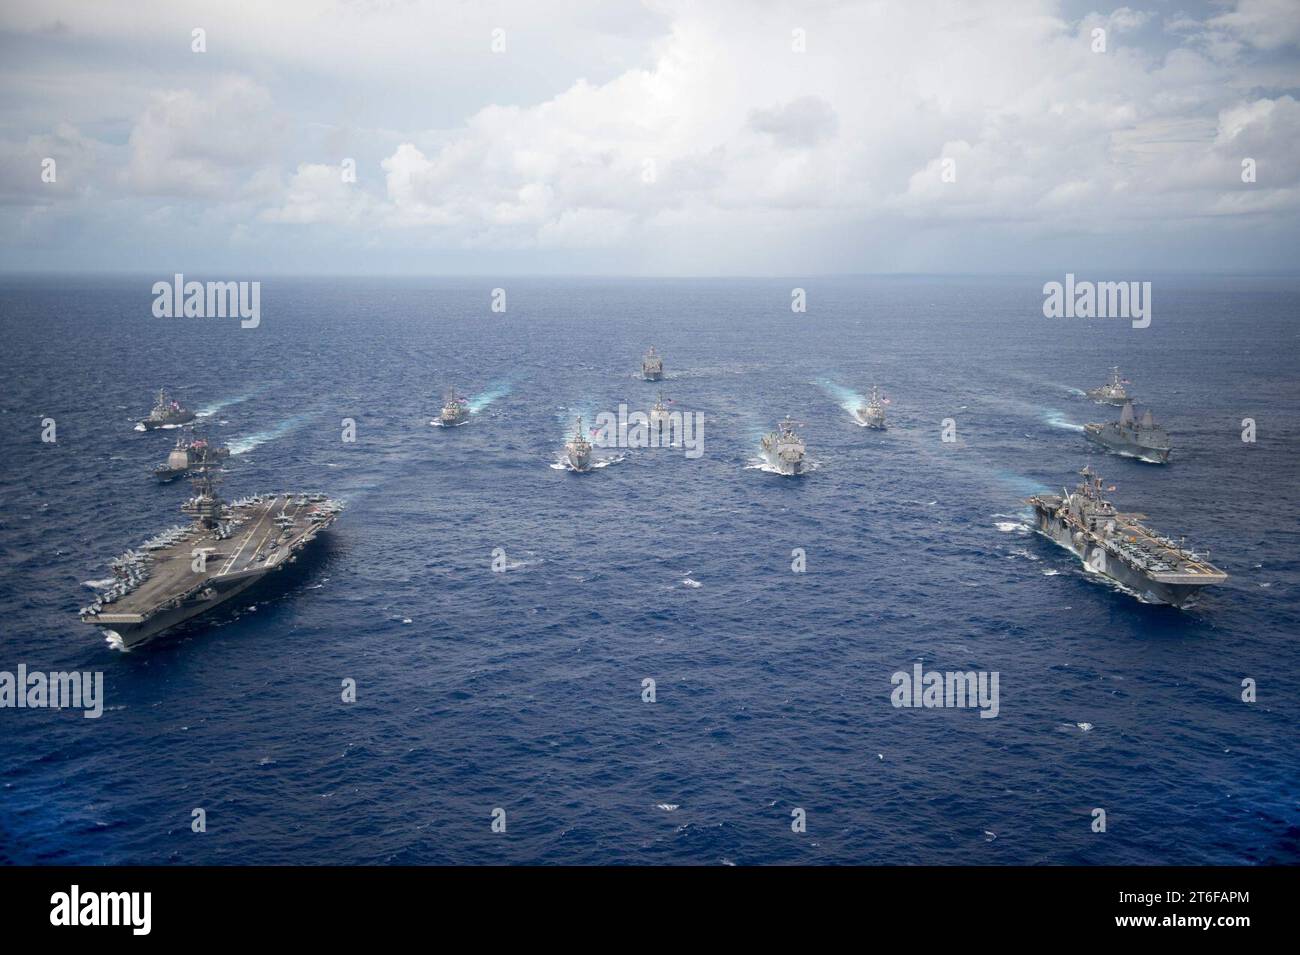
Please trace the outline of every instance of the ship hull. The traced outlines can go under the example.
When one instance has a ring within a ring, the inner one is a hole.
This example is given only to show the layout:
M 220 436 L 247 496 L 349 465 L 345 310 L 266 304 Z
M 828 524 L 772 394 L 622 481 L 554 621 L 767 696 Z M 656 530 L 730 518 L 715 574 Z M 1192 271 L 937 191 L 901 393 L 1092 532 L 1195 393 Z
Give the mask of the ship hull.
M 211 598 L 186 603 L 181 606 L 158 612 L 139 624 L 131 624 L 99 621 L 99 625 L 109 634 L 115 634 L 121 642 L 123 649 L 131 649 L 149 642 L 185 622 L 209 613 L 263 579 L 273 571 L 268 570 L 233 581 L 224 590 L 216 583 L 217 593 Z
M 1190 585 L 1170 584 L 1155 580 L 1136 568 L 1107 555 L 1104 571 L 1094 571 L 1113 580 L 1149 603 L 1165 604 L 1180 608 L 1192 604 L 1204 585 Z M 1075 554 L 1088 566 L 1097 546 L 1088 536 L 1072 530 L 1053 513 L 1035 505 L 1036 529 L 1055 543 Z
M 760 456 L 768 465 L 783 476 L 798 476 L 804 472 L 804 464 L 802 460 L 792 462 L 783 460 L 779 455 L 764 450 Z
M 1087 440 L 1111 452 L 1124 456 L 1142 460 L 1154 464 L 1168 464 L 1171 449 L 1147 447 L 1140 445 L 1116 440 L 1109 437 L 1103 432 L 1095 432 L 1089 429 L 1084 432 Z
M 643 371 L 643 379 L 647 381 L 659 381 L 663 380 L 663 371 Z
M 196 415 L 190 411 L 185 414 L 169 418 L 166 420 L 158 420 L 144 419 L 138 423 L 146 431 L 170 427 L 174 427 L 189 423 L 195 420 Z
M 566 456 L 571 469 L 575 471 L 584 472 L 590 470 L 591 466 L 591 459 L 590 454 L 584 455 L 577 455 L 569 452 Z

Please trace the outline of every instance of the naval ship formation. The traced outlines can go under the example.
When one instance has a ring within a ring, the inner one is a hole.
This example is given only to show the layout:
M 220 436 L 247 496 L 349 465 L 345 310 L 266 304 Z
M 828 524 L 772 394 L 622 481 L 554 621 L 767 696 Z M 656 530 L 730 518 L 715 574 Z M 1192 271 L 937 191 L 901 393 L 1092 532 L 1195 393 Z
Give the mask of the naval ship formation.
M 195 494 L 180 507 L 192 523 L 167 530 L 110 562 L 114 581 L 79 613 L 84 622 L 102 628 L 116 646 L 135 647 L 187 620 L 205 614 L 288 564 L 340 515 L 342 504 L 316 492 L 250 496 L 228 505 L 217 493 L 217 465 L 229 456 L 228 448 L 211 446 L 205 439 L 181 436 L 165 462 L 153 470 L 160 482 L 192 474 Z M 1100 478 L 1087 466 L 1074 492 L 1036 494 L 1025 501 L 1034 511 L 1038 531 L 1079 556 L 1091 570 L 1113 580 L 1146 601 L 1182 607 L 1191 603 L 1203 587 L 1222 583 L 1228 576 L 1199 554 L 1145 526 L 1142 514 L 1120 512 L 1104 497 Z M 1085 425 L 1085 437 L 1106 449 L 1157 463 L 1168 463 L 1171 445 L 1167 434 L 1154 421 L 1148 409 L 1139 420 L 1117 367 L 1108 383 L 1085 393 L 1094 401 L 1122 406 L 1118 421 Z M 788 415 L 760 443 L 762 460 L 778 474 L 793 476 L 807 471 L 806 444 Z M 154 409 L 136 428 L 147 431 L 191 422 L 196 416 L 159 390 Z M 562 454 L 569 469 L 582 473 L 593 469 L 592 447 L 580 416 Z M 874 385 L 868 403 L 855 414 L 866 427 L 886 429 L 884 401 Z M 468 403 L 449 388 L 439 419 L 444 425 L 463 423 L 469 416 Z M 652 347 L 642 362 L 643 378 L 662 380 L 663 363 Z M 661 392 L 648 415 L 652 425 L 662 425 L 671 416 Z

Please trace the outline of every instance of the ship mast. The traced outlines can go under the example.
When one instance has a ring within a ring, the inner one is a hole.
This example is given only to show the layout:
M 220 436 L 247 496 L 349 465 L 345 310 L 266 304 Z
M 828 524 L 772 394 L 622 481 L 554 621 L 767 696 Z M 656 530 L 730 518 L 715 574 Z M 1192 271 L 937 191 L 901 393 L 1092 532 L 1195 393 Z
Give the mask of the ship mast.
M 214 529 L 223 521 L 226 504 L 217 491 L 217 487 L 221 482 L 220 474 L 212 469 L 208 460 L 208 451 L 205 447 L 202 452 L 202 460 L 191 481 L 196 495 L 181 505 L 182 512 L 192 517 L 196 524 L 210 530 Z

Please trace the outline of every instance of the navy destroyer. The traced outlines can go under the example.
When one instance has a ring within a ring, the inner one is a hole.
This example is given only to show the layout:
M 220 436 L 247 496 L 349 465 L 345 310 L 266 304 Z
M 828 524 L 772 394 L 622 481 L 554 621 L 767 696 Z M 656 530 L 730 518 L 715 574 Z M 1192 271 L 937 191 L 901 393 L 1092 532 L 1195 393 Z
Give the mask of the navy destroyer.
M 151 430 L 168 427 L 176 427 L 195 420 L 195 413 L 184 408 L 176 401 L 170 398 L 162 388 L 157 393 L 155 405 L 147 417 L 141 420 L 137 425 L 137 430 Z
M 592 446 L 585 436 L 582 417 L 578 416 L 573 437 L 564 447 L 565 457 L 572 470 L 582 472 L 590 470 L 592 463 Z
M 643 358 L 642 367 L 642 375 L 644 380 L 651 381 L 661 381 L 664 376 L 663 361 L 661 356 L 656 353 L 654 346 L 650 346 L 649 350 Z
M 761 440 L 762 458 L 773 468 L 783 475 L 798 475 L 805 471 L 805 443 L 795 430 L 795 424 L 788 416 L 778 424 L 778 430 L 764 436 Z
M 110 562 L 114 582 L 79 612 L 83 622 L 102 628 L 111 645 L 121 649 L 134 647 L 233 598 L 274 571 L 294 562 L 301 550 L 334 521 L 344 506 L 322 494 L 282 494 L 250 497 L 228 504 L 216 494 L 217 476 L 205 467 L 193 476 L 195 493 L 180 509 L 192 519 L 191 524 L 175 526 Z
M 444 426 L 453 426 L 465 423 L 468 419 L 470 414 L 467 399 L 457 396 L 455 387 L 449 388 L 445 396 L 444 403 L 438 420 Z
M 165 462 L 155 467 L 152 473 L 159 482 L 169 482 L 193 470 L 214 465 L 228 458 L 230 454 L 229 447 L 212 447 L 206 439 L 180 436 Z
M 1122 405 L 1131 400 L 1124 386 L 1128 383 L 1121 379 L 1118 366 L 1114 366 L 1111 380 L 1098 388 L 1086 391 L 1086 396 L 1096 402 L 1104 404 Z
M 1113 579 L 1144 601 L 1182 607 L 1190 604 L 1204 586 L 1222 583 L 1228 576 L 1208 562 L 1208 554 L 1198 554 L 1144 526 L 1144 514 L 1118 512 L 1102 495 L 1102 480 L 1087 466 L 1080 471 L 1083 478 L 1073 493 L 1039 494 L 1026 499 L 1035 511 L 1038 531 L 1079 556 L 1088 568 Z
M 873 386 L 867 406 L 857 408 L 857 415 L 862 424 L 869 428 L 877 430 L 887 430 L 884 404 L 877 386 Z
M 1171 444 L 1168 434 L 1154 422 L 1151 411 L 1147 409 L 1141 419 L 1136 420 L 1133 403 L 1125 402 L 1118 421 L 1103 423 L 1090 423 L 1085 425 L 1085 437 L 1089 440 L 1119 454 L 1158 464 L 1168 463 L 1171 451 Z

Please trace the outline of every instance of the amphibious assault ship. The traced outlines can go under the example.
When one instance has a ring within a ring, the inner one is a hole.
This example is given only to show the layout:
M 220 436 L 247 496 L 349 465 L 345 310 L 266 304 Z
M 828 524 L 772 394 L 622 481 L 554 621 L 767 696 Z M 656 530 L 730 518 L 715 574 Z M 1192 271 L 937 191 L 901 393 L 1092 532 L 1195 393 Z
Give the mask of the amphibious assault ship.
M 762 457 L 772 467 L 784 475 L 797 475 L 803 473 L 805 466 L 805 445 L 803 439 L 794 431 L 795 423 L 787 416 L 778 426 L 778 430 L 766 435 L 761 439 Z
M 1125 387 L 1126 382 L 1121 379 L 1118 366 L 1114 366 L 1111 380 L 1099 387 L 1086 392 L 1087 397 L 1096 402 L 1104 404 L 1122 405 L 1130 400 Z
M 160 389 L 157 394 L 155 405 L 147 417 L 141 420 L 137 425 L 137 430 L 151 430 L 167 427 L 175 427 L 193 421 L 196 417 L 195 413 L 184 408 L 176 401 L 168 397 L 164 390 Z
M 1159 464 L 1168 463 L 1171 451 L 1171 443 L 1166 431 L 1154 422 L 1151 411 L 1147 409 L 1140 420 L 1136 420 L 1132 402 L 1125 402 L 1118 421 L 1103 423 L 1089 423 L 1084 426 L 1087 439 L 1119 454 Z
M 196 469 L 213 465 L 225 460 L 230 454 L 228 447 L 211 447 L 205 438 L 188 439 L 181 435 L 170 453 L 167 460 L 153 469 L 153 474 L 159 482 L 169 482 L 182 475 Z
M 100 593 L 92 604 L 80 610 L 81 621 L 102 628 L 111 645 L 123 650 L 134 647 L 233 598 L 274 571 L 294 562 L 300 550 L 336 519 L 343 505 L 320 494 L 257 495 L 228 504 L 216 494 L 217 477 L 204 467 L 193 478 L 195 495 L 180 507 L 193 523 L 170 528 L 110 562 L 115 582 Z
M 642 367 L 643 379 L 649 381 L 661 381 L 664 375 L 662 357 L 656 353 L 654 346 L 650 346 L 649 350 L 643 358 Z
M 858 408 L 857 413 L 858 418 L 866 427 L 877 430 L 887 430 L 884 403 L 879 393 L 878 387 L 873 385 L 868 404 L 864 407 Z
M 578 416 L 573 437 L 564 447 L 564 451 L 567 462 L 573 470 L 582 472 L 590 469 L 592 462 L 591 458 L 592 446 L 585 436 L 582 417 Z
M 439 416 L 439 422 L 444 426 L 452 426 L 461 424 L 468 420 L 470 414 L 467 400 L 457 396 L 455 388 L 449 388 L 445 396 L 444 403 Z
M 1222 583 L 1228 576 L 1208 562 L 1208 555 L 1198 554 L 1144 526 L 1144 514 L 1118 512 L 1102 495 L 1102 480 L 1087 466 L 1080 471 L 1083 480 L 1072 493 L 1034 495 L 1026 500 L 1035 510 L 1038 531 L 1079 556 L 1088 568 L 1115 580 L 1145 602 L 1187 606 L 1204 586 Z

